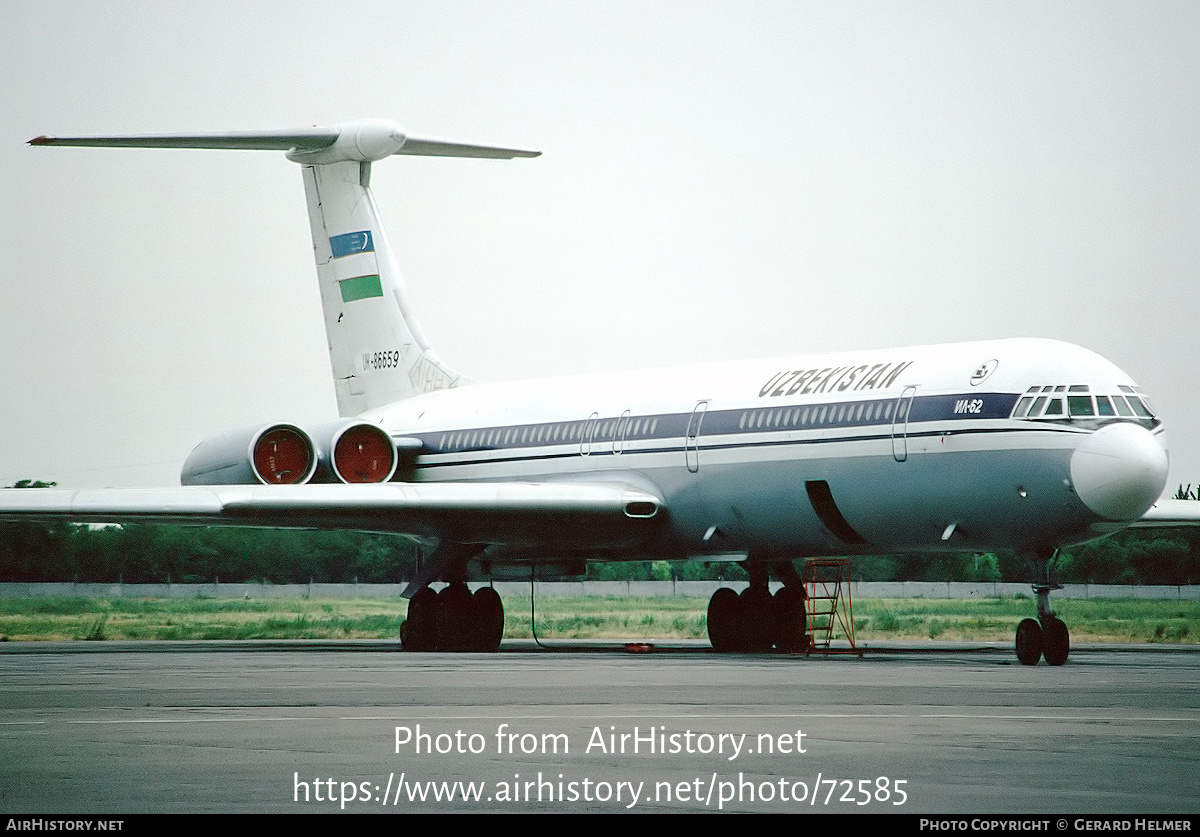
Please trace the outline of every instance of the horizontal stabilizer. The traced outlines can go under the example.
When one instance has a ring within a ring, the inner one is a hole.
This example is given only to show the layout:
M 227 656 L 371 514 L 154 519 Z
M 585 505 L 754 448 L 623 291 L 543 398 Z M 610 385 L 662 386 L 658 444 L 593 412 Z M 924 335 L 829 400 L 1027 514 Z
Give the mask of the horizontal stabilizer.
M 165 148 L 218 149 L 231 150 L 269 150 L 288 151 L 294 149 L 316 150 L 334 145 L 339 135 L 339 128 L 314 128 L 291 130 L 213 132 L 197 134 L 160 134 L 96 137 L 55 137 L 41 136 L 29 141 L 29 145 L 93 147 Z
M 58 137 L 40 136 L 28 142 L 35 146 L 57 146 L 285 151 L 296 162 L 318 164 L 348 161 L 369 162 L 393 155 L 510 159 L 518 157 L 537 157 L 542 152 L 414 137 L 408 137 L 397 123 L 384 120 L 362 120 L 329 127 L 313 127 L 285 130 L 211 132 L 195 134 L 175 133 L 118 136 Z
M 510 159 L 520 157 L 528 158 L 540 156 L 541 152 L 457 143 L 437 140 L 409 137 L 397 154 L 406 155 L 453 157 L 467 157 L 497 159 Z

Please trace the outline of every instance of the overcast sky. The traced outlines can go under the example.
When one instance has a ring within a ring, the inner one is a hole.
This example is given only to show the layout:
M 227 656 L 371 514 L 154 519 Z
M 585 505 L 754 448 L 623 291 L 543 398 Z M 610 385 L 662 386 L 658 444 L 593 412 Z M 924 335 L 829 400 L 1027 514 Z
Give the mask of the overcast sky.
M 1200 389 L 1196 375 L 1200 198 L 1200 4 L 1193 2 L 1057 3 L 447 2 L 38 2 L 0 3 L 0 224 L 7 256 L 0 309 L 0 482 L 50 478 L 65 486 L 177 485 L 179 464 L 200 439 L 257 420 L 314 421 L 336 415 L 298 166 L 275 153 L 53 149 L 24 146 L 34 135 L 283 128 L 369 117 L 396 118 L 411 134 L 541 149 L 542 158 L 509 162 L 395 158 L 375 165 L 373 186 L 426 335 L 450 365 L 479 380 L 1010 336 L 1057 337 L 1095 349 L 1135 377 L 1168 424 L 1174 485 L 1200 481 Z

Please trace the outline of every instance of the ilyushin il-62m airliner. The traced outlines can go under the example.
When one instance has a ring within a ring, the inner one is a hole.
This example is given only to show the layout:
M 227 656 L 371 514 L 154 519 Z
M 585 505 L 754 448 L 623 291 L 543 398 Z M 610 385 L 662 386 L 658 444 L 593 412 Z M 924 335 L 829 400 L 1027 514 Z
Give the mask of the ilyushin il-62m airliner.
M 1068 630 L 1049 605 L 1055 550 L 1138 524 L 1182 523 L 1195 513 L 1169 502 L 1156 504 L 1168 476 L 1162 424 L 1138 384 L 1109 361 L 1081 347 L 1049 340 L 1016 339 L 831 354 L 502 384 L 473 384 L 444 364 L 418 331 L 369 187 L 372 163 L 392 155 L 535 158 L 534 152 L 409 137 L 392 122 L 368 120 L 292 131 L 34 139 L 32 145 L 277 150 L 301 166 L 340 418 L 318 428 L 280 422 L 243 428 L 202 441 L 184 464 L 180 489 L 0 490 L 0 518 L 357 529 L 402 534 L 436 547 L 405 592 L 412 597 L 401 640 L 409 650 L 495 650 L 503 636 L 503 606 L 494 589 L 466 587 L 469 564 L 490 573 L 520 565 L 569 573 L 592 561 L 682 559 L 742 561 L 752 582 L 741 595 L 722 587 L 708 608 L 708 633 L 717 650 L 797 650 L 805 643 L 804 589 L 793 559 L 933 551 L 1014 551 L 1030 560 L 1038 611 L 1016 630 L 1016 651 L 1021 663 L 1063 664 L 1070 653 Z M 771 575 L 784 585 L 770 594 Z

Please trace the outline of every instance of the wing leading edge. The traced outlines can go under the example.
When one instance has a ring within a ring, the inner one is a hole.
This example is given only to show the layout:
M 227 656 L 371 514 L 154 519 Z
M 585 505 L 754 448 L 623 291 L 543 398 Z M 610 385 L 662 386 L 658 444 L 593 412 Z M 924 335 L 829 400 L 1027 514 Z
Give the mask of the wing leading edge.
M 1157 502 L 1138 520 L 1130 524 L 1128 528 L 1172 528 L 1200 526 L 1200 502 L 1193 500 L 1185 500 L 1165 499 Z
M 478 544 L 550 543 L 562 547 L 604 549 L 636 543 L 652 530 L 663 506 L 662 499 L 647 491 L 622 484 L 493 482 L 489 483 L 391 483 L 372 485 L 200 486 L 159 489 L 0 489 L 0 521 L 61 521 L 79 523 L 134 523 L 355 530 L 409 535 Z

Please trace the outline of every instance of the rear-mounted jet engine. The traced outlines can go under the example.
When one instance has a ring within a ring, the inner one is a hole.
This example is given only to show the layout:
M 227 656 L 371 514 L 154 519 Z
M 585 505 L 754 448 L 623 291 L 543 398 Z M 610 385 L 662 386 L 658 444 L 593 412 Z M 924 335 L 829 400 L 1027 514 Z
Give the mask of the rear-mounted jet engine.
M 283 485 L 313 482 L 370 483 L 387 482 L 395 474 L 398 463 L 396 448 L 386 432 L 371 423 L 342 421 L 317 428 L 311 433 L 291 424 L 256 425 L 216 436 L 204 441 L 193 450 L 184 464 L 181 475 L 182 485 Z M 330 441 L 317 445 L 313 438 Z

